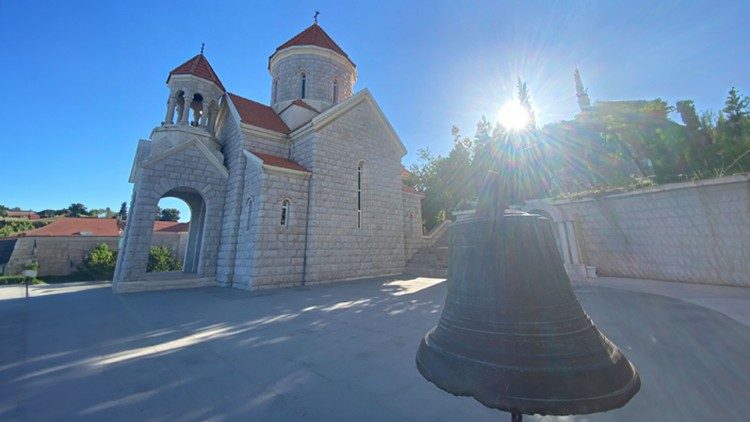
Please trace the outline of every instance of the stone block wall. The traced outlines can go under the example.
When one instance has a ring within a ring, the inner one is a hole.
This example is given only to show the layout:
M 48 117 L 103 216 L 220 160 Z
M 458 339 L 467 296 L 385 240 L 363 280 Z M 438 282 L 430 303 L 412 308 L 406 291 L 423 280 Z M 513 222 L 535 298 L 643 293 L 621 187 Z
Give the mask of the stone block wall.
M 305 235 L 307 219 L 307 204 L 308 180 L 305 176 L 279 171 L 266 169 L 260 196 L 263 200 L 255 206 L 256 216 L 253 220 L 253 231 L 255 243 L 247 242 L 256 247 L 252 275 L 252 289 L 258 289 L 298 285 L 302 283 L 304 269 Z M 286 226 L 281 226 L 281 214 L 283 200 L 289 200 L 291 205 L 288 209 Z
M 57 236 L 55 237 L 20 237 L 16 243 L 13 253 L 6 269 L 6 274 L 16 274 L 21 272 L 25 264 L 31 260 L 35 259 L 34 252 L 34 245 L 36 241 L 36 259 L 39 264 L 38 276 L 64 276 L 77 272 L 78 265 L 82 262 L 86 254 L 94 248 L 103 243 L 108 245 L 114 252 L 119 250 L 119 237 L 91 236 Z M 185 249 L 186 233 L 154 233 L 152 240 L 152 245 L 159 245 L 168 247 L 181 259 Z
M 292 150 L 293 159 L 312 170 L 306 281 L 310 283 L 396 274 L 402 273 L 405 266 L 403 222 L 403 205 L 400 154 L 367 102 L 362 102 L 320 130 L 317 136 L 299 140 Z M 357 228 L 357 166 L 361 160 L 364 164 L 363 171 L 362 228 Z
M 288 142 L 273 139 L 269 139 L 254 135 L 244 131 L 245 147 L 249 150 L 281 157 L 288 157 L 289 151 L 289 147 Z
M 204 223 L 202 230 L 199 223 L 191 221 L 191 230 L 199 230 L 201 239 L 200 259 L 196 274 L 201 277 L 216 277 L 216 271 L 227 185 L 226 173 L 214 162 L 210 159 L 196 142 L 186 142 L 182 147 L 171 154 L 156 161 L 148 161 L 140 164 L 134 190 L 122 251 L 118 257 L 118 264 L 115 274 L 115 283 L 142 280 L 145 275 L 146 262 L 152 238 L 153 222 L 159 200 L 170 191 L 191 192 L 187 195 L 197 195 L 201 199 L 190 207 L 193 216 L 205 211 Z M 189 205 L 192 199 L 186 199 Z
M 352 72 L 345 66 L 331 59 L 312 54 L 298 54 L 280 60 L 271 70 L 272 77 L 277 80 L 276 91 L 276 103 L 299 99 L 301 94 L 301 73 L 305 71 L 306 79 L 305 99 L 309 99 L 331 103 L 333 102 L 333 81 L 335 77 L 338 82 L 338 102 L 348 99 L 352 94 L 354 79 Z
M 233 287 L 248 289 L 254 288 L 253 279 L 256 268 L 256 261 L 259 257 L 262 248 L 259 243 L 261 227 L 261 221 L 260 217 L 266 196 L 265 182 L 266 176 L 263 170 L 261 161 L 255 157 L 245 158 L 245 175 L 238 238 L 233 281 Z
M 223 203 L 223 217 L 221 221 L 221 235 L 219 241 L 218 257 L 216 263 L 216 274 L 217 282 L 223 285 L 228 285 L 232 283 L 234 273 L 243 191 L 245 158 L 243 154 L 244 146 L 244 137 L 234 116 L 229 111 L 225 102 L 222 111 L 224 117 L 216 137 L 220 138 L 222 152 L 225 158 L 224 163 L 230 173 L 226 182 L 226 197 Z
M 582 262 L 596 267 L 598 275 L 742 286 L 750 286 L 750 175 L 740 175 L 703 181 L 673 184 L 621 194 L 583 200 L 553 202 L 552 206 L 575 222 L 577 244 L 581 247 Z
M 421 203 L 423 195 L 409 192 L 403 192 L 404 234 L 404 241 L 405 259 L 408 261 L 424 244 L 422 222 Z

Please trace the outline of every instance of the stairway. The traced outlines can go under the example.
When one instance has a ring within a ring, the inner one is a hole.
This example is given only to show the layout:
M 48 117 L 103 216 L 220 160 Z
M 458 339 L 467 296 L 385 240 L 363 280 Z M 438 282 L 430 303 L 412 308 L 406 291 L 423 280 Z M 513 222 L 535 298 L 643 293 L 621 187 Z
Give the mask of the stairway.
M 435 278 L 447 278 L 449 233 L 450 227 L 440 235 L 440 238 L 431 245 L 424 246 L 417 251 L 407 263 L 406 267 L 405 274 L 415 276 Z

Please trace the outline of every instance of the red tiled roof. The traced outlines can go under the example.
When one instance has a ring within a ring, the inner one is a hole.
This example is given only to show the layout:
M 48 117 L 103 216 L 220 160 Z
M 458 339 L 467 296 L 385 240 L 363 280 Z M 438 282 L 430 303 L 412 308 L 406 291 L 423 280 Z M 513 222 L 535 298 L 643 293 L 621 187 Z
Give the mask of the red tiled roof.
M 290 133 L 289 128 L 271 107 L 242 97 L 231 93 L 228 94 L 232 102 L 236 107 L 240 115 L 241 121 L 248 124 L 284 134 Z
M 300 99 L 295 99 L 291 104 L 299 106 L 315 112 L 318 113 L 320 112 L 314 108 Z
M 252 152 L 255 155 L 261 159 L 265 165 L 284 168 L 301 171 L 309 172 L 306 168 L 291 160 L 280 157 L 262 153 Z
M 404 179 L 413 176 L 413 175 L 414 174 L 409 171 L 402 165 L 401 175 L 402 179 Z
M 21 217 L 25 217 L 31 220 L 39 219 L 40 218 L 38 214 L 33 211 L 7 211 L 7 217 L 15 217 L 17 218 Z
M 294 46 L 311 45 L 331 50 L 345 57 L 354 66 L 356 66 L 348 56 L 318 24 L 316 22 L 277 48 L 274 54 L 283 49 Z
M 405 185 L 402 186 L 402 191 L 408 193 L 421 194 L 423 193 L 418 191 L 412 187 Z
M 189 231 L 189 223 L 185 222 L 177 222 L 159 221 L 155 221 L 154 232 L 171 233 L 180 233 Z
M 201 53 L 190 59 L 171 71 L 168 75 L 183 74 L 190 74 L 207 80 L 215 83 L 222 91 L 226 91 L 223 85 L 209 63 L 205 56 Z M 168 77 L 167 82 L 170 81 Z
M 117 220 L 113 218 L 84 218 L 62 217 L 47 225 L 21 234 L 26 237 L 35 236 L 45 237 L 56 236 L 81 236 L 83 232 L 88 236 L 102 236 L 115 237 L 120 235 L 119 229 L 117 225 Z M 154 227 L 154 232 L 183 232 L 188 230 L 188 223 L 184 223 L 161 221 L 156 221 Z

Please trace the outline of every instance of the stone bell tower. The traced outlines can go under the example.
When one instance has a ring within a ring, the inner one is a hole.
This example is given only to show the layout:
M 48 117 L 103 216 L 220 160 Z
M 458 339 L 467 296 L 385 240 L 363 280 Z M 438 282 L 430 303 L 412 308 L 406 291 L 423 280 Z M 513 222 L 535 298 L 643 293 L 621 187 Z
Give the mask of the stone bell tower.
M 161 124 L 153 129 L 149 140 L 140 140 L 130 176 L 130 182 L 134 184 L 130 208 L 113 281 L 113 290 L 120 292 L 157 288 L 156 284 L 169 280 L 190 284 L 215 277 L 222 213 L 228 175 L 220 142 L 215 135 L 217 117 L 225 88 L 202 52 L 171 71 L 166 82 L 169 89 L 166 114 Z M 160 198 L 173 197 L 183 200 L 190 207 L 191 219 L 185 256 L 179 256 L 183 263 L 183 271 L 167 276 L 159 272 L 159 277 L 150 277 L 146 269 L 156 213 Z

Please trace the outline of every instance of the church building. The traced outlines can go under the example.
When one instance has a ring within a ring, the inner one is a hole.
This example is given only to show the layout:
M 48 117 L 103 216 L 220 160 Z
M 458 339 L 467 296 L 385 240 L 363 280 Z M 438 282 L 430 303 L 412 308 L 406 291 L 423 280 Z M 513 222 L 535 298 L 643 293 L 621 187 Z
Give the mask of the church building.
M 367 88 L 356 92 L 357 69 L 353 61 L 316 22 L 277 48 L 267 61 L 270 74 L 270 106 L 228 91 L 202 52 L 171 71 L 166 80 L 169 91 L 164 121 L 151 132 L 150 139 L 139 142 L 129 179 L 134 186 L 113 283 L 116 292 L 209 285 L 218 285 L 249 289 L 292 286 L 401 274 L 409 257 L 422 245 L 421 194 L 404 185 L 401 158 L 407 153 L 404 145 Z M 191 217 L 183 271 L 176 273 L 146 273 L 157 205 L 164 196 L 182 199 L 190 206 Z

